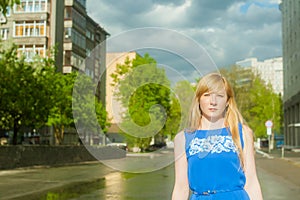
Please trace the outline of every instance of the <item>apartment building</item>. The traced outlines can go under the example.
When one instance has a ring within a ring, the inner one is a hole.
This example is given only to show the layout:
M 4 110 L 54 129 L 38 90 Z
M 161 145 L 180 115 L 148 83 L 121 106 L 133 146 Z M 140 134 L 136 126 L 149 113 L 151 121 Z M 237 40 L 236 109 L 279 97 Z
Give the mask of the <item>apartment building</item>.
M 57 66 L 62 66 L 63 56 L 62 54 L 63 50 L 63 35 L 58 33 L 63 30 L 64 22 L 63 23 L 64 10 L 64 1 L 51 2 L 48 0 L 20 0 L 20 4 L 8 10 L 7 16 L 6 18 L 2 17 L 0 28 L 0 32 L 2 40 L 7 43 L 15 43 L 18 47 L 19 53 L 25 55 L 27 61 L 31 61 L 36 54 L 45 57 L 47 50 L 57 44 L 57 49 L 60 53 L 55 58 Z
M 261 78 L 265 81 L 266 84 L 271 84 L 274 92 L 278 94 L 284 95 L 283 94 L 283 70 L 282 57 L 275 57 L 277 58 L 273 58 L 267 59 L 263 61 L 258 61 L 257 58 L 249 58 L 239 61 L 236 62 L 236 66 L 237 65 L 244 67 L 249 67 L 255 74 L 259 74 Z
M 280 8 L 282 15 L 282 42 L 283 50 L 284 88 L 283 105 L 284 103 L 284 128 L 285 144 L 291 146 L 300 147 L 300 84 L 300 11 L 300 0 L 285 0 L 280 4 Z
M 96 22 L 87 14 L 86 9 L 86 0 L 64 0 L 64 30 L 60 33 L 64 33 L 63 54 L 63 64 L 62 73 L 69 73 L 72 71 L 81 71 L 93 78 L 98 85 L 96 92 L 96 96 L 100 99 L 104 106 L 106 104 L 105 100 L 106 92 L 105 81 L 106 83 L 106 50 L 105 41 L 109 33 Z

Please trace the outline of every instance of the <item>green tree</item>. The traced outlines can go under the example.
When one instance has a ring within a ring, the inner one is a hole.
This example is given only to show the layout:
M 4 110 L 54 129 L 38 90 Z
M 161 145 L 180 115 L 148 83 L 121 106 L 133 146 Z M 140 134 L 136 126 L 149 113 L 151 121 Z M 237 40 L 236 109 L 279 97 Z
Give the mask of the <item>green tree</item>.
M 261 80 L 259 76 L 253 80 L 251 88 L 249 92 L 251 101 L 251 105 L 249 109 L 244 111 L 245 114 L 248 118 L 249 125 L 254 128 L 256 136 L 262 138 L 267 137 L 266 132 L 265 122 L 269 119 L 273 121 L 274 126 L 273 127 L 273 131 L 279 133 L 281 129 L 282 124 L 281 123 L 281 101 L 280 96 L 274 93 L 272 89 L 271 85 L 266 85 L 265 82 Z
M 53 83 L 55 87 L 55 93 L 52 98 L 54 103 L 52 108 L 51 108 L 48 120 L 47 125 L 54 127 L 55 144 L 63 144 L 65 129 L 71 127 L 75 127 L 76 122 L 76 128 L 79 128 L 81 130 L 77 130 L 85 139 L 88 135 L 93 134 L 99 134 L 107 132 L 107 127 L 110 125 L 107 118 L 107 113 L 104 107 L 100 101 L 95 97 L 94 92 L 95 85 L 92 80 L 92 79 L 87 76 L 74 72 L 69 74 L 65 74 L 56 73 Z M 98 128 L 99 124 L 101 128 L 101 132 Z
M 0 94 L 1 98 L 0 103 L 0 111 L 1 117 L 0 126 L 4 129 L 13 129 L 13 144 L 17 144 L 18 132 L 22 126 L 37 128 L 46 122 L 50 107 L 52 103 L 50 96 L 52 95 L 51 78 L 55 71 L 54 65 L 50 58 L 45 60 L 37 59 L 34 64 L 26 62 L 24 57 L 20 58 L 17 55 L 17 46 L 13 46 L 6 50 L 1 50 L 0 55 L 0 76 L 1 80 L 0 87 Z
M 166 132 L 170 134 L 171 138 L 169 139 L 173 139 L 175 135 L 185 127 L 187 126 L 187 123 L 189 116 L 190 107 L 194 93 L 194 89 L 190 82 L 186 81 L 179 81 L 181 82 L 177 82 L 173 90 L 173 92 L 171 96 L 171 105 L 169 114 L 166 125 Z
M 72 100 L 73 105 L 72 110 L 73 108 L 73 115 L 77 130 L 79 134 L 84 141 L 89 141 L 90 136 L 102 134 L 106 134 L 107 129 L 110 125 L 107 118 L 108 116 L 105 108 L 99 100 L 95 97 L 94 92 L 96 85 L 91 78 L 85 75 L 78 73 L 75 84 L 73 90 L 73 102 Z
M 223 68 L 220 71 L 230 82 L 234 90 L 237 104 L 242 114 L 246 121 L 253 130 L 257 138 L 258 137 L 267 137 L 266 132 L 265 122 L 268 120 L 272 120 L 274 125 L 273 131 L 279 133 L 282 128 L 283 123 L 282 120 L 282 104 L 281 95 L 275 94 L 271 86 L 272 85 L 267 84 L 261 79 L 259 75 L 255 75 L 250 69 L 237 66 L 233 66 L 228 69 Z
M 182 109 L 180 104 L 180 100 L 177 98 L 175 94 L 172 94 L 171 97 L 170 105 L 170 109 L 168 117 L 166 123 L 166 131 L 171 139 L 173 139 L 178 132 L 180 131 L 182 120 Z
M 35 57 L 32 62 L 26 62 L 24 57 L 19 57 L 17 51 L 17 46 L 13 46 L 7 49 L 0 49 L 0 76 L 1 80 L 0 85 L 0 128 L 8 130 L 13 130 L 13 138 L 12 143 L 17 144 L 18 134 L 22 127 L 34 129 L 47 125 L 53 126 L 56 144 L 62 144 L 64 133 L 66 127 L 74 127 L 74 123 L 72 105 L 72 95 L 74 84 L 77 74 L 73 73 L 64 75 L 56 72 L 56 68 L 52 57 L 45 58 Z M 80 106 L 82 114 L 87 109 L 92 110 L 96 115 L 96 119 L 93 126 L 98 122 L 105 133 L 109 124 L 107 121 L 107 114 L 102 104 L 97 100 L 95 100 L 95 96 L 92 92 Z M 87 116 L 86 121 L 90 121 L 91 116 Z M 95 102 L 91 105 L 91 100 Z M 80 90 L 84 91 L 85 87 Z M 87 80 L 91 82 L 88 78 Z
M 20 4 L 20 0 L 0 0 L 0 14 L 1 12 L 4 16 L 5 18 L 7 13 L 7 8 L 10 7 L 11 9 L 14 5 L 15 4 Z
M 155 137 L 155 142 L 158 143 L 163 142 L 165 135 L 165 122 L 170 110 L 170 83 L 165 74 L 164 70 L 157 67 L 156 61 L 147 54 L 143 57 L 137 56 L 134 60 L 130 61 L 127 59 L 124 65 L 117 65 L 116 72 L 112 76 L 114 80 L 112 84 L 118 86 L 118 91 L 116 94 L 123 107 L 126 108 L 121 126 L 121 128 L 126 135 L 128 146 L 137 146 L 144 150 L 149 146 L 152 137 Z
M 54 93 L 52 97 L 51 97 L 53 101 L 53 105 L 50 111 L 48 118 L 47 125 L 52 126 L 54 129 L 55 144 L 62 144 L 64 136 L 65 128 L 74 125 L 73 115 L 72 110 L 72 90 L 74 86 L 74 82 L 76 77 L 76 73 L 72 73 L 64 75 L 62 74 L 56 73 L 54 76 L 53 85 L 55 89 L 54 88 Z
M 247 111 L 250 107 L 249 107 L 251 103 L 249 96 L 249 92 L 252 86 L 252 81 L 254 80 L 255 76 L 251 69 L 247 68 L 243 68 L 239 66 L 235 65 L 234 65 L 229 68 L 223 68 L 219 71 L 223 76 L 227 78 L 234 90 L 236 99 L 236 102 L 239 108 L 239 109 L 246 119 L 250 118 L 250 116 L 244 116 L 248 114 L 243 111 Z

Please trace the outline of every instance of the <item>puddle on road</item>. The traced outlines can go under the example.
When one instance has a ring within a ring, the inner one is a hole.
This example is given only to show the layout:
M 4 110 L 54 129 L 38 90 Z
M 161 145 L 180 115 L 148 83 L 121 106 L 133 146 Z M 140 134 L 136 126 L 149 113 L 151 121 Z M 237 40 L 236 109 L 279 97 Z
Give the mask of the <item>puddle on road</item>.
M 87 194 L 99 189 L 105 187 L 105 180 L 106 179 L 102 178 L 100 179 L 88 182 L 82 182 L 74 183 L 64 186 L 60 188 L 54 189 L 41 196 L 38 198 L 29 198 L 32 200 L 36 199 L 41 200 L 66 200 L 75 199 L 79 197 L 83 194 Z
M 61 188 L 54 189 L 39 197 L 30 197 L 30 200 L 83 200 L 87 199 L 91 200 L 95 199 L 100 200 L 98 199 L 111 200 L 118 200 L 125 199 L 120 196 L 123 192 L 124 187 L 124 183 L 129 179 L 135 176 L 135 174 L 115 172 L 107 175 L 101 179 L 89 182 L 83 182 L 73 183 L 69 185 L 65 186 Z
M 170 194 L 172 190 L 174 179 L 173 172 L 172 168 L 168 167 L 168 168 L 160 170 L 155 172 L 138 174 L 136 173 L 114 172 L 106 175 L 104 178 L 92 181 L 86 182 L 79 182 L 70 184 L 65 186 L 52 189 L 46 193 L 42 193 L 33 195 L 25 199 L 30 200 L 100 200 L 138 200 L 142 199 L 149 200 L 153 200 L 170 199 Z

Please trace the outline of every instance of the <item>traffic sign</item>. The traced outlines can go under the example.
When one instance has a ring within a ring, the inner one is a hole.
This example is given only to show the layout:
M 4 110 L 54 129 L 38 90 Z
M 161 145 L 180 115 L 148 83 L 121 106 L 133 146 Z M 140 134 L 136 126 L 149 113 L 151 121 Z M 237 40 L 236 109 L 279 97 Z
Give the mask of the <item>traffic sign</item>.
M 265 122 L 265 126 L 268 128 L 272 128 L 273 124 L 274 123 L 270 120 L 269 120 Z
M 267 127 L 267 135 L 272 135 L 272 129 L 269 127 Z

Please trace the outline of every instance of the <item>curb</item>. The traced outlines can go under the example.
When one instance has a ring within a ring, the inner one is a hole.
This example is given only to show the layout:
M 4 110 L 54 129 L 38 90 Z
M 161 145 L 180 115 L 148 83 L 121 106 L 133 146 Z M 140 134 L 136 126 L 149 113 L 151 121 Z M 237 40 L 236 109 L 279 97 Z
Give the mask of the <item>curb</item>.
M 263 151 L 256 149 L 256 152 L 260 154 L 264 157 L 268 158 L 269 159 L 275 159 L 273 158 L 286 161 L 291 163 L 292 164 L 297 166 L 300 167 L 300 161 L 296 161 L 290 158 L 284 157 L 280 157 L 282 156 L 276 157 L 272 156 L 269 154 Z
M 256 148 L 256 152 L 262 155 L 263 157 L 267 157 L 269 159 L 273 159 L 274 157 L 269 155 L 269 154 L 257 149 Z

